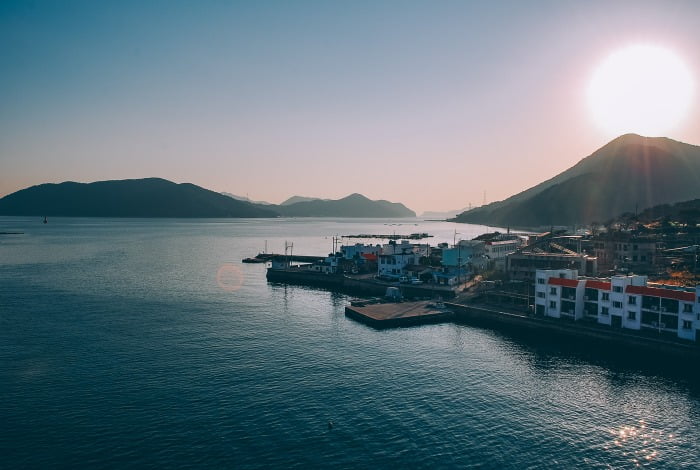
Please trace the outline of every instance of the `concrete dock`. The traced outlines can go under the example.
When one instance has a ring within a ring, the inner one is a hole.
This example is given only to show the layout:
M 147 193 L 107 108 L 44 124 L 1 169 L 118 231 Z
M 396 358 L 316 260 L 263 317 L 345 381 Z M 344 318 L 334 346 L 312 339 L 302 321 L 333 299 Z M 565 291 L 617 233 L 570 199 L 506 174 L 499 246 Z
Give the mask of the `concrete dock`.
M 372 304 L 364 306 L 345 306 L 345 316 L 376 328 L 383 328 L 445 322 L 451 321 L 454 317 L 454 313 L 450 310 L 444 307 L 439 307 L 435 303 L 428 301 L 420 301 L 416 302 L 407 302 Z

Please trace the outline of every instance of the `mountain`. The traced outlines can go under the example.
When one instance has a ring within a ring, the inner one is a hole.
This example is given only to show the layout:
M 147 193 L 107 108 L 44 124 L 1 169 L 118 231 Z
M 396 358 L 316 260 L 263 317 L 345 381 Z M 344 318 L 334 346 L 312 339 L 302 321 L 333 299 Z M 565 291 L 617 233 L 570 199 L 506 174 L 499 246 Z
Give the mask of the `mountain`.
M 248 202 L 240 201 L 189 183 L 178 184 L 159 178 L 105 181 L 90 183 L 65 182 L 58 184 L 42 184 L 18 191 L 0 199 L 0 215 L 8 215 L 101 217 L 277 217 L 277 212 Z
M 315 198 L 311 197 L 307 197 L 295 195 L 280 203 L 281 206 L 285 206 L 293 204 L 300 202 L 305 202 L 321 200 L 326 200 L 327 202 L 327 199 Z
M 353 194 L 338 200 L 316 200 L 297 202 L 284 206 L 280 205 L 275 207 L 282 215 L 292 217 L 352 217 L 385 218 L 415 217 L 416 213 L 399 203 L 394 203 L 383 200 L 373 201 L 360 194 Z
M 634 134 L 626 134 L 610 142 L 571 168 L 548 180 L 507 199 L 471 210 L 456 217 L 454 221 L 503 226 L 538 226 L 583 224 L 595 221 L 602 222 L 625 212 L 633 212 L 657 205 L 700 198 L 700 147 L 661 137 L 657 138 L 644 137 Z
M 226 192 L 221 192 L 221 194 L 237 200 L 248 202 L 253 204 L 264 205 L 272 205 L 271 203 L 264 201 L 256 201 L 252 200 L 246 196 L 241 196 Z

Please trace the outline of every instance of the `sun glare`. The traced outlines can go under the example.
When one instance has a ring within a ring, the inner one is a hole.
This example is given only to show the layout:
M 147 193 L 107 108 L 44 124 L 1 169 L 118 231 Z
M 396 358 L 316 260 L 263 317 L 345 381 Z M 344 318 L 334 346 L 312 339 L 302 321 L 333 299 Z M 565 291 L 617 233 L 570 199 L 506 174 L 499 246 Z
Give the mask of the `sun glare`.
M 603 130 L 611 135 L 618 135 L 631 132 L 649 136 L 660 136 L 671 130 L 680 123 L 687 113 L 692 101 L 694 92 L 693 80 L 688 68 L 676 54 L 664 48 L 651 45 L 634 45 L 614 52 L 603 61 L 595 71 L 588 89 L 588 101 L 594 120 Z

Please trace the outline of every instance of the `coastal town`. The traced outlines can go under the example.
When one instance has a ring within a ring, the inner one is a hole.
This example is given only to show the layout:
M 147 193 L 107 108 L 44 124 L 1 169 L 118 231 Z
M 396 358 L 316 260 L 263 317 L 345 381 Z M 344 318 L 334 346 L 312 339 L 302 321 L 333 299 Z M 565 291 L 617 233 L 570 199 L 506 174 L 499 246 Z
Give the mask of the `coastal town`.
M 378 326 L 392 326 L 449 319 L 442 301 L 455 308 L 477 307 L 491 319 L 503 312 L 528 319 L 553 319 L 574 328 L 593 326 L 614 332 L 637 333 L 639 338 L 694 344 L 700 340 L 700 286 L 698 282 L 698 257 L 699 251 L 697 226 L 667 222 L 663 224 L 619 224 L 574 231 L 554 230 L 541 233 L 486 233 L 473 239 L 430 245 L 417 236 L 390 240 L 384 244 L 338 244 L 337 250 L 324 257 L 298 257 L 288 253 L 265 257 L 269 262 L 267 277 L 272 282 L 298 283 L 342 290 L 362 296 L 381 296 L 373 301 L 381 305 L 389 301 L 398 304 L 395 308 L 380 307 L 383 313 L 373 316 L 366 300 L 359 300 L 349 307 L 350 317 Z M 403 322 L 399 312 L 406 300 L 429 301 L 428 306 L 441 305 L 418 315 L 413 307 Z

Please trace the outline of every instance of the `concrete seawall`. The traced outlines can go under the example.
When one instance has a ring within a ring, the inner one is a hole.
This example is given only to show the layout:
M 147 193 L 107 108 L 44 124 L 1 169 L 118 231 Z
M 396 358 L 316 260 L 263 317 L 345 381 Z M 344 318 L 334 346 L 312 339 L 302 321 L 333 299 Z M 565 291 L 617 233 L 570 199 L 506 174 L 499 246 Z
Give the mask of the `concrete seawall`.
M 371 296 L 384 296 L 388 287 L 398 287 L 405 298 L 420 297 L 430 297 L 439 296 L 444 299 L 455 298 L 455 290 L 427 285 L 417 285 L 380 282 L 373 279 L 366 279 L 334 274 L 326 274 L 314 271 L 299 269 L 280 270 L 276 269 L 267 269 L 267 281 L 342 289 L 347 292 Z
M 327 274 L 306 270 L 278 270 L 268 269 L 266 275 L 267 281 L 277 282 L 326 287 L 343 287 L 343 276 L 331 274 Z
M 540 341 L 577 342 L 590 348 L 602 348 L 614 355 L 637 356 L 646 356 L 658 359 L 658 355 L 683 357 L 689 360 L 700 360 L 700 346 L 694 343 L 682 343 L 678 341 L 651 337 L 603 326 L 589 325 L 571 321 L 538 317 L 506 312 L 488 306 L 447 303 L 445 304 L 455 312 L 455 322 L 494 329 L 529 337 Z

